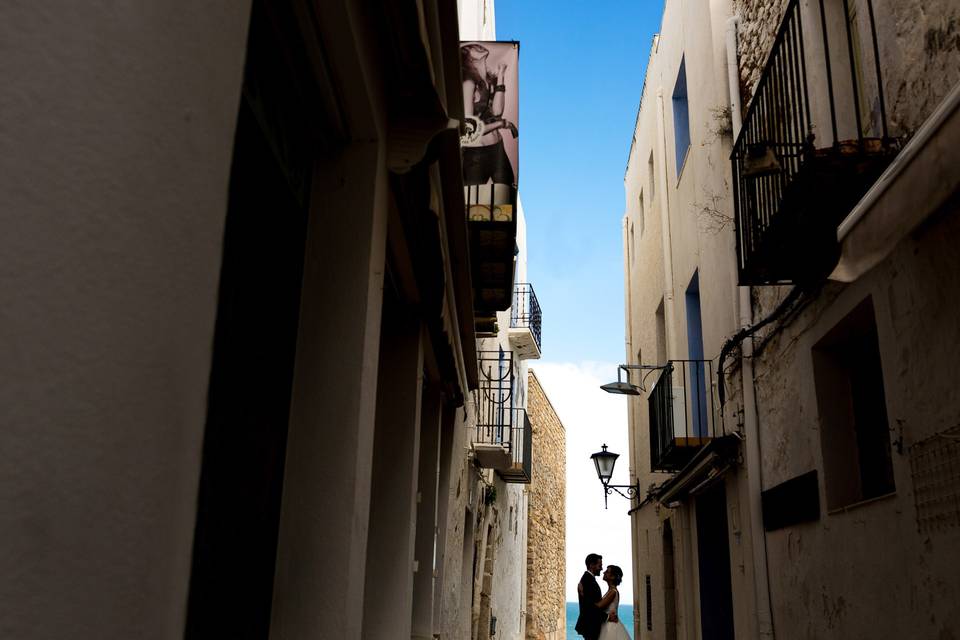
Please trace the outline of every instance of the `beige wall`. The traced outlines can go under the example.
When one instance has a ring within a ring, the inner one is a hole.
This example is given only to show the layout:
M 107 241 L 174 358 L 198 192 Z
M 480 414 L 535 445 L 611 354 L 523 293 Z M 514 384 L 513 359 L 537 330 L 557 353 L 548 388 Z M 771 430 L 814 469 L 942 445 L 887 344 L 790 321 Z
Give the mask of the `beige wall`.
M 960 624 L 950 603 L 958 601 L 958 529 L 919 530 L 911 446 L 956 426 L 955 364 L 960 348 L 955 283 L 945 276 L 959 269 L 950 245 L 960 235 L 960 218 L 954 198 L 905 239 L 886 260 L 853 284 L 828 283 L 783 331 L 772 326 L 759 333 L 756 369 L 762 469 L 756 469 L 765 490 L 809 470 L 819 471 L 822 512 L 819 520 L 763 534 L 767 546 L 774 624 L 778 638 L 872 637 L 951 637 Z M 717 2 L 713 14 L 693 16 L 683 2 L 667 2 L 660 36 L 654 44 L 625 180 L 626 204 L 624 226 L 628 361 L 654 362 L 657 347 L 654 314 L 671 274 L 673 278 L 674 319 L 667 318 L 671 358 L 686 355 L 683 290 L 693 268 L 700 268 L 706 356 L 715 358 L 723 341 L 735 331 L 732 226 L 728 193 L 730 132 L 710 136 L 711 101 L 726 101 L 721 47 L 716 46 L 725 9 Z M 823 455 L 811 349 L 841 318 L 869 295 L 875 307 L 892 444 L 896 494 L 832 513 L 827 511 Z M 954 3 L 925 2 L 895 3 L 875 2 L 891 128 L 896 135 L 912 134 L 958 79 L 960 50 L 949 45 L 957 30 Z M 678 584 L 686 579 L 693 587 L 677 594 L 678 637 L 697 638 L 695 499 L 676 509 L 647 506 L 634 516 L 638 611 L 644 609 L 642 573 L 650 574 L 653 582 L 653 632 L 647 632 L 643 615 L 638 617 L 638 638 L 663 638 L 662 520 L 671 518 Z M 759 496 L 748 493 L 746 468 L 726 476 L 736 637 L 755 637 L 751 542 L 748 508 Z M 780 19 L 780 3 L 737 1 L 733 5 L 740 18 L 740 72 L 746 98 L 754 87 Z M 669 99 L 680 50 L 686 51 L 693 153 L 678 183 L 673 176 L 673 133 Z M 643 488 L 668 476 L 649 473 L 646 400 L 631 399 L 632 469 Z M 696 209 L 705 189 L 714 189 L 720 180 L 720 231 L 711 234 L 683 219 L 683 210 Z M 738 366 L 731 358 L 724 417 L 726 431 L 741 428 L 743 403 Z M 651 149 L 659 171 L 659 157 L 666 157 L 669 228 L 662 225 L 660 182 L 651 200 L 647 164 Z M 754 293 L 754 319 L 762 318 L 784 298 L 788 287 L 756 287 Z M 664 88 L 664 129 L 658 127 L 657 89 Z M 665 265 L 663 238 L 668 232 L 673 260 Z M 644 192 L 644 232 L 640 233 L 638 199 Z
M 736 291 L 731 190 L 729 186 L 729 155 L 732 143 L 724 36 L 731 10 L 730 2 L 713 2 L 706 8 L 689 3 L 667 1 L 660 32 L 653 43 L 624 182 L 626 199 L 624 230 L 627 313 L 627 362 L 662 365 L 661 359 L 688 359 L 686 291 L 694 273 L 698 273 L 705 358 L 715 360 L 726 338 L 736 331 Z M 697 638 L 700 633 L 695 499 L 671 509 L 651 503 L 633 514 L 636 638 Z M 751 637 L 756 628 L 746 471 L 741 469 L 728 473 L 725 480 L 735 628 L 739 637 Z M 652 485 L 665 482 L 671 475 L 650 470 L 648 394 L 630 398 L 631 472 L 644 492 Z M 678 178 L 674 132 L 673 94 L 681 59 L 685 60 L 691 146 Z M 668 577 L 664 575 L 663 545 L 664 521 L 669 518 L 672 526 L 675 581 L 675 636 L 668 635 L 666 627 Z M 738 430 L 738 409 L 732 401 L 724 414 L 723 433 Z M 658 345 L 656 312 L 663 303 L 667 343 Z M 645 575 L 651 576 L 652 630 L 647 631 Z M 659 374 L 653 373 L 645 380 L 648 391 Z M 665 259 L 665 241 L 673 259 Z M 738 400 L 736 382 L 730 392 Z M 652 188 L 649 160 L 653 156 Z
M 493 526 L 493 542 L 479 551 L 486 561 L 492 552 L 493 561 L 484 568 L 490 572 L 488 583 L 478 580 L 477 590 L 489 593 L 489 610 L 481 606 L 477 623 L 478 638 L 486 638 L 490 628 L 488 614 L 497 618 L 495 637 L 509 639 L 525 638 L 527 579 L 527 561 L 529 514 L 529 485 L 505 482 L 499 475 L 488 471 L 478 491 L 482 493 L 483 487 L 489 484 L 496 489 L 496 500 L 485 508 L 485 523 L 480 527 Z M 511 314 L 509 310 L 498 313 L 498 335 L 478 340 L 478 349 L 495 352 L 502 348 L 505 352 L 513 350 L 508 338 Z M 528 363 L 513 352 L 515 390 L 514 407 L 528 409 Z M 517 232 L 519 252 L 516 259 L 515 282 L 521 282 L 526 272 L 525 220 L 521 204 L 518 210 Z M 534 461 L 542 461 L 534 444 L 532 456 Z M 477 532 L 475 538 L 479 542 L 483 536 L 483 530 Z
M 472 580 L 474 553 L 473 531 L 476 527 L 477 516 L 482 510 L 482 499 L 478 494 L 478 483 L 473 474 L 472 466 L 466 455 L 469 445 L 469 424 L 463 419 L 470 412 L 457 411 L 452 437 L 452 451 L 451 480 L 447 489 L 448 508 L 446 521 L 443 566 L 443 580 L 440 633 L 442 638 L 469 638 L 471 634 Z
M 135 7 L 10 5 L 0 9 L 0 37 L 9 49 L 0 65 L 4 121 L 15 126 L 0 127 L 0 218 L 11 231 L 0 238 L 2 315 L 0 467 L 0 570 L 0 637 L 170 638 L 183 636 L 186 608 L 233 141 L 243 73 L 250 3 L 211 3 L 200 8 L 151 3 Z M 270 635 L 277 637 L 387 637 L 412 620 L 414 534 L 440 525 L 416 511 L 417 473 L 430 476 L 417 451 L 417 393 L 404 398 L 406 425 L 380 407 L 380 419 L 411 428 L 395 441 L 406 448 L 405 468 L 374 464 L 395 442 L 375 443 L 378 386 L 394 381 L 378 371 L 388 206 L 388 139 L 381 67 L 370 24 L 349 1 L 316 4 L 333 87 L 352 139 L 315 166 L 309 218 Z M 363 604 L 385 596 L 367 587 L 368 541 L 380 546 L 391 527 L 399 531 L 408 551 L 381 575 L 396 581 L 402 607 L 380 610 Z M 450 484 L 440 485 L 441 497 L 462 495 L 464 419 L 447 420 Z M 420 347 L 391 372 L 409 389 L 424 377 Z M 400 515 L 371 501 L 373 486 L 400 489 Z M 456 324 L 455 285 L 448 287 L 444 317 Z M 431 17 L 432 43 L 439 42 L 437 7 L 427 2 Z M 390 471 L 404 472 L 407 486 L 390 485 Z M 339 578 L 331 580 L 330 559 L 337 558 Z M 456 627 L 445 637 L 464 638 Z M 418 325 L 411 340 L 423 341 Z
M 458 4 L 461 40 L 465 41 L 472 40 L 496 40 L 496 24 L 494 0 L 458 0 Z
M 886 261 L 852 285 L 833 284 L 765 349 L 757 363 L 759 407 L 764 458 L 763 477 L 766 488 L 811 469 L 819 469 L 822 512 L 819 522 L 772 532 L 767 536 L 775 626 L 793 630 L 790 637 L 805 638 L 861 634 L 872 638 L 933 637 L 960 628 L 955 602 L 960 598 L 960 583 L 958 579 L 960 528 L 923 533 L 918 530 L 914 479 L 911 467 L 911 446 L 956 424 L 955 363 L 960 353 L 960 334 L 957 327 L 957 282 L 943 276 L 960 268 L 953 246 L 960 230 L 960 214 L 955 205 L 940 220 L 903 241 Z M 828 514 L 811 347 L 867 295 L 872 298 L 876 316 L 893 453 L 895 495 Z M 895 445 L 902 438 L 903 452 Z
M 791 630 L 791 637 L 806 638 L 860 634 L 875 638 L 930 637 L 953 633 L 960 624 L 950 603 L 958 599 L 957 529 L 922 534 L 918 526 L 910 446 L 956 425 L 957 401 L 949 388 L 956 380 L 954 363 L 959 347 L 955 282 L 944 275 L 958 270 L 950 238 L 957 238 L 960 217 L 955 203 L 948 203 L 936 216 L 904 239 L 882 263 L 849 286 L 831 282 L 783 332 L 764 331 L 757 366 L 764 487 L 769 487 L 811 469 L 819 470 L 822 511 L 819 522 L 772 532 L 767 537 L 776 628 Z M 811 350 L 814 344 L 868 295 L 873 301 L 879 337 L 896 491 L 893 495 L 832 513 L 827 513 L 823 453 Z M 960 79 L 960 50 L 955 45 L 959 9 L 954 2 L 876 2 L 875 9 L 891 129 L 895 135 L 911 135 Z M 758 34 L 770 31 L 774 13 L 764 14 L 758 3 L 736 2 L 742 13 L 741 74 L 748 86 L 758 77 L 756 61 L 766 56 L 771 39 Z M 759 288 L 755 315 L 764 316 L 786 294 L 783 288 Z M 924 207 L 924 194 L 915 193 L 916 202 L 901 202 L 900 206 Z
M 0 38 L 3 42 L 0 148 L 0 235 L 2 319 L 0 386 L 0 505 L 0 572 L 0 637 L 170 638 L 182 634 L 190 560 L 231 152 L 243 68 L 249 1 L 187 5 L 159 2 L 112 6 L 74 2 L 6 3 L 0 9 Z

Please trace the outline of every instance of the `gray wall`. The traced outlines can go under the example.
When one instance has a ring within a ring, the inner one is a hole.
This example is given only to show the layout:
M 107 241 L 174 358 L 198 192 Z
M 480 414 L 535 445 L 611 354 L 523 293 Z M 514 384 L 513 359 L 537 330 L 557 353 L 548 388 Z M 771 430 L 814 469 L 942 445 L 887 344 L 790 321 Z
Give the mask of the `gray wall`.
M 232 143 L 243 67 L 249 2 L 52 3 L 4 3 L 0 8 L 0 76 L 2 80 L 0 140 L 0 297 L 3 301 L 0 367 L 0 574 L 0 637 L 173 637 L 182 633 L 189 568 Z

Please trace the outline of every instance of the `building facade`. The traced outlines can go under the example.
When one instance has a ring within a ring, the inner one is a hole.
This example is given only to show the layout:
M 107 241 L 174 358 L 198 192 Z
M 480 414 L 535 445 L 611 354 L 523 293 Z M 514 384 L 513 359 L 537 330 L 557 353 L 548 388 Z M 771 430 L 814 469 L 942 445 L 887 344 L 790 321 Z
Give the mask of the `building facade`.
M 530 640 L 566 640 L 565 567 L 566 440 L 565 429 L 532 368 L 528 375 L 528 407 L 533 431 L 532 440 L 536 456 L 529 492 L 529 531 L 527 556 L 526 638 Z
M 701 619 L 736 628 L 746 637 L 755 637 L 753 567 L 750 540 L 742 531 L 750 525 L 746 469 L 728 464 L 740 449 L 731 424 L 722 416 L 715 395 L 717 372 L 715 357 L 738 325 L 729 178 L 724 172 L 731 149 L 725 46 L 730 3 L 713 2 L 706 8 L 680 2 L 666 2 L 660 33 L 653 41 L 625 178 L 624 246 L 628 365 L 650 367 L 630 372 L 630 381 L 646 390 L 628 401 L 631 482 L 640 483 L 641 498 L 631 511 L 634 555 L 635 638 L 713 638 Z M 716 464 L 724 468 L 723 482 L 700 486 Z M 701 489 L 695 500 L 686 497 L 692 487 Z
M 4 228 L 0 290 L 4 299 L 0 449 L 6 453 L 0 486 L 0 569 L 0 636 L 7 638 L 488 638 L 492 616 L 500 620 L 496 637 L 523 637 L 527 536 L 525 483 L 530 477 L 529 423 L 525 420 L 525 365 L 511 351 L 539 340 L 539 326 L 513 302 L 513 282 L 525 283 L 522 213 L 508 228 L 509 258 L 487 257 L 513 277 L 505 304 L 481 307 L 469 248 L 481 230 L 466 217 L 459 126 L 464 119 L 460 34 L 493 39 L 493 2 L 389 1 L 375 13 L 352 1 L 249 0 L 185 8 L 155 1 L 128 6 L 6 5 L 0 9 L 0 32 L 10 54 L 0 70 L 5 127 L 0 134 Z M 479 398 L 490 382 L 480 373 L 485 351 L 502 349 L 512 363 L 511 417 L 482 423 Z M 501 429 L 496 440 L 478 438 L 478 425 Z M 516 298 L 529 307 L 528 287 L 517 287 Z M 500 327 L 476 323 L 493 312 Z
M 953 602 L 960 588 L 957 419 L 960 405 L 947 388 L 958 380 L 950 364 L 960 348 L 953 274 L 958 265 L 949 246 L 960 238 L 957 159 L 960 52 L 952 45 L 958 21 L 956 3 L 859 1 L 710 2 L 707 9 L 667 0 L 660 34 L 654 40 L 625 179 L 624 232 L 628 363 L 650 366 L 630 373 L 641 394 L 630 398 L 631 472 L 643 491 L 633 510 L 637 638 L 705 638 L 950 637 L 960 625 Z
M 531 480 L 534 445 L 527 407 L 527 360 L 541 357 L 541 313 L 533 287 L 527 280 L 526 227 L 522 202 L 517 198 L 509 244 L 504 254 L 513 276 L 506 307 L 478 310 L 476 316 L 479 388 L 468 397 L 464 410 L 469 419 L 455 444 L 462 453 L 449 486 L 446 538 L 443 574 L 457 576 L 455 583 L 448 583 L 443 597 L 442 637 L 483 639 L 492 638 L 524 638 L 526 625 L 527 561 L 529 496 L 527 489 Z M 495 4 L 490 0 L 459 1 L 460 37 L 462 42 L 496 41 Z M 467 215 L 477 234 L 496 233 L 487 223 Z M 467 204 L 485 209 L 490 203 L 471 201 Z M 474 259 L 473 268 L 486 272 L 490 264 L 479 265 Z M 471 259 L 478 247 L 471 245 Z

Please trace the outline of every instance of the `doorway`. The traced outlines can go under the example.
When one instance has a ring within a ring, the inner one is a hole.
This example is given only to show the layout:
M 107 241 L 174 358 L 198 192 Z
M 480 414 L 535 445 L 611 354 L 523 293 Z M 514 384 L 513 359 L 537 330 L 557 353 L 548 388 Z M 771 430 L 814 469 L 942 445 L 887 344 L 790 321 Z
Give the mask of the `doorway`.
M 699 592 L 702 639 L 707 640 L 734 640 L 734 629 L 728 529 L 725 485 L 721 480 L 696 498 L 696 523 L 699 573 Z
M 665 632 L 664 636 L 666 640 L 676 640 L 678 636 L 677 631 L 675 570 L 673 533 L 671 523 L 668 518 L 663 524 L 662 543 L 663 569 L 664 617 Z M 652 631 L 652 624 L 648 624 L 648 629 Z
M 276 48 L 277 36 L 261 2 L 253 2 L 243 88 L 236 127 L 223 248 L 194 541 L 185 638 L 267 638 L 269 633 L 290 405 L 296 349 L 307 217 L 302 176 L 309 175 L 309 161 L 275 153 L 278 141 L 304 121 L 290 94 L 263 87 L 266 78 L 283 85 L 290 74 Z

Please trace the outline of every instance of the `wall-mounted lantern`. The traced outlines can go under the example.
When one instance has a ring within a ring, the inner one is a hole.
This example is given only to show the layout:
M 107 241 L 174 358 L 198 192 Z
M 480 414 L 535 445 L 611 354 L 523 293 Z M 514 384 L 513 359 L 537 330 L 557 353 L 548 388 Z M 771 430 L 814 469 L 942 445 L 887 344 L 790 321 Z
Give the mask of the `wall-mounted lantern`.
M 594 462 L 598 477 L 604 487 L 605 509 L 608 508 L 608 497 L 613 490 L 622 496 L 628 499 L 636 498 L 640 496 L 639 480 L 636 484 L 630 485 L 616 485 L 610 484 L 615 464 L 619 454 L 608 451 L 607 445 L 603 443 L 601 451 L 591 455 L 591 458 Z

